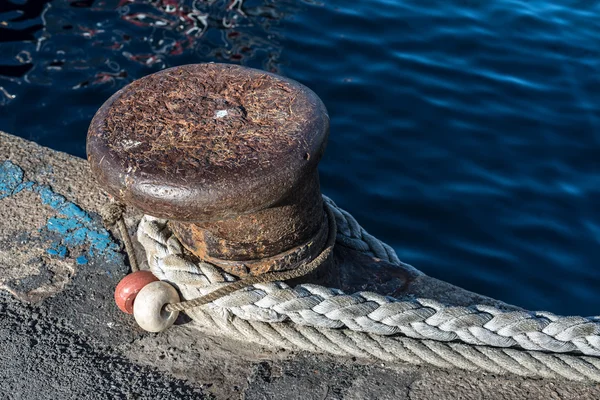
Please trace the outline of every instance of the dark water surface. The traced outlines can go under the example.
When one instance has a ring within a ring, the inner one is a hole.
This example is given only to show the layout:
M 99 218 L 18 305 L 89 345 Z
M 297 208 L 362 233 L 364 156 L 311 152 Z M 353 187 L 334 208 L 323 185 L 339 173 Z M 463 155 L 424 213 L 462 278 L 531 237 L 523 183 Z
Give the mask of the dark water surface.
M 466 288 L 531 309 L 543 309 L 564 314 L 598 315 L 600 304 L 600 2 L 585 0 L 522 1 L 512 0 L 363 0 L 317 3 L 286 0 L 239 1 L 0 0 L 0 128 L 53 148 L 83 157 L 87 126 L 96 109 L 115 91 L 132 80 L 169 66 L 206 61 L 231 62 L 278 72 L 307 84 L 325 101 L 332 119 L 329 148 L 321 165 L 323 191 L 357 218 L 368 231 L 392 245 L 401 258 L 431 275 Z

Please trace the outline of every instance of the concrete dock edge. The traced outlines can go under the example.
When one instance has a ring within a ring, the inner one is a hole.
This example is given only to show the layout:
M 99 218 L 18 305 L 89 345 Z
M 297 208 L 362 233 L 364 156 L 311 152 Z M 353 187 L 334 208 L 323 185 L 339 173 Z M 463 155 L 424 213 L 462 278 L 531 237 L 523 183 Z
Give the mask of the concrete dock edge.
M 96 187 L 85 160 L 49 149 L 0 131 L 0 289 L 0 399 L 204 399 L 409 399 L 413 400 L 454 399 L 599 399 L 600 389 L 596 385 L 565 381 L 499 376 L 401 364 L 390 364 L 273 349 L 201 334 L 191 323 L 178 325 L 161 334 L 146 333 L 137 327 L 132 317 L 120 312 L 113 301 L 113 288 L 128 271 L 120 244 L 102 224 L 97 210 L 108 200 Z M 131 226 L 141 216 L 131 213 L 127 218 Z

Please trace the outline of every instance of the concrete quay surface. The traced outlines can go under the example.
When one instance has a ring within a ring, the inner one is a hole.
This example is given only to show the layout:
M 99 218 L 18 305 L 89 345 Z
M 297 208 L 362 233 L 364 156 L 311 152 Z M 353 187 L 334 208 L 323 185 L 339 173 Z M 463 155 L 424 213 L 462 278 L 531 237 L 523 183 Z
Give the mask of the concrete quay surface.
M 269 348 L 202 334 L 190 323 L 178 325 L 160 334 L 146 333 L 137 327 L 132 317 L 119 312 L 113 300 L 113 288 L 128 271 L 119 242 L 102 225 L 97 211 L 108 200 L 96 187 L 85 160 L 39 146 L 0 131 L 0 290 L 0 399 L 398 399 L 422 400 L 447 399 L 600 399 L 600 388 L 592 384 L 494 375 L 403 364 L 392 364 Z M 131 226 L 141 216 L 132 214 L 127 218 Z M 455 296 L 461 296 L 461 289 L 453 288 Z M 474 296 L 464 291 L 465 299 Z

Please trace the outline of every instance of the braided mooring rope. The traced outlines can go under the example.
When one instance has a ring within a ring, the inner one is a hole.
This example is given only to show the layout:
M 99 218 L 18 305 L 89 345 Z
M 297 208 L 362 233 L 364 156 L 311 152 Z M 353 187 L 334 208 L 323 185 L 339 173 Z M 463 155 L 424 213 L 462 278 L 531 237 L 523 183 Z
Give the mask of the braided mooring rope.
M 329 226 L 329 232 L 325 248 L 317 257 L 293 270 L 270 272 L 236 281 L 196 298 L 174 304 L 169 304 L 164 308 L 167 312 L 188 310 L 203 305 L 208 304 L 244 288 L 263 283 L 289 280 L 308 275 L 314 271 L 328 259 L 332 253 L 336 238 L 337 229 L 334 215 L 328 207 L 326 210 Z
M 430 299 L 396 299 L 367 292 L 348 295 L 339 290 L 315 285 L 299 285 L 293 288 L 282 282 L 266 282 L 252 285 L 215 299 L 204 307 L 193 308 L 187 312 L 203 329 L 258 343 L 303 350 L 381 359 L 386 361 L 399 360 L 416 364 L 426 363 L 441 367 L 545 377 L 600 381 L 600 358 L 562 354 L 549 354 L 544 352 L 562 353 L 568 352 L 600 356 L 600 318 L 560 317 L 550 313 L 519 311 L 507 312 L 491 306 L 477 305 L 466 307 L 447 306 Z M 190 261 L 184 256 L 182 246 L 166 227 L 166 221 L 144 216 L 138 228 L 138 239 L 145 248 L 150 268 L 159 279 L 168 281 L 177 287 L 185 298 L 197 298 L 228 285 L 237 279 L 207 263 Z M 337 243 L 372 255 L 394 264 L 401 264 L 392 248 L 365 232 L 350 214 L 340 209 L 330 199 L 323 198 L 338 224 Z

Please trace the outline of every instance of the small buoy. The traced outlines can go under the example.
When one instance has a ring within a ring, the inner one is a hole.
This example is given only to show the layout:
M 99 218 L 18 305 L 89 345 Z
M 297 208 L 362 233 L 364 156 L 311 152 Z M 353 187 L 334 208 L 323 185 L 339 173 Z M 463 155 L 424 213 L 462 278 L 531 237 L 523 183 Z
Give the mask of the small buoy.
M 176 303 L 180 301 L 179 295 L 175 288 L 166 282 L 162 281 L 158 281 L 147 284 L 140 290 L 133 306 L 133 313 L 136 321 L 141 328 L 150 332 L 160 332 L 165 330 L 173 324 L 179 315 L 179 311 L 169 312 L 164 310 L 165 305 L 172 303 Z
M 119 283 L 115 289 L 115 301 L 118 307 L 125 313 L 132 314 L 134 301 L 141 289 L 150 283 L 159 280 L 152 273 L 151 271 L 145 270 L 143 271 L 136 271 L 124 277 Z

